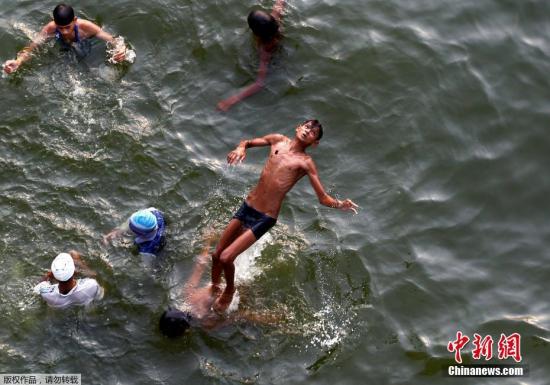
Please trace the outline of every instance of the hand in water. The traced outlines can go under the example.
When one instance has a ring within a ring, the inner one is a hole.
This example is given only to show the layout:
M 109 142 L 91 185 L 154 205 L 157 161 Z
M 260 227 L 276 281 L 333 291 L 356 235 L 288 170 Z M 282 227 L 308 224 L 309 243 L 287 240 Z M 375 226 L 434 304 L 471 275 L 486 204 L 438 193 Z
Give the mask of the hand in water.
M 111 60 L 117 63 L 119 63 L 125 60 L 126 56 L 126 48 L 124 47 L 120 49 L 119 49 L 112 55 Z
M 222 111 L 225 112 L 227 112 L 232 106 L 238 102 L 239 102 L 239 98 L 233 96 L 221 101 L 217 104 L 217 108 Z
M 4 64 L 3 70 L 8 74 L 10 74 L 14 72 L 19 68 L 20 64 L 21 64 L 19 60 L 7 60 Z
M 227 162 L 231 165 L 232 165 L 243 162 L 246 157 L 246 152 L 244 148 L 240 147 L 238 147 L 238 148 L 230 152 L 227 157 Z
M 227 100 L 222 100 L 224 101 L 220 101 L 217 105 L 217 108 L 222 111 L 225 112 L 227 112 L 230 108 L 234 104 Z
M 113 64 L 119 63 L 125 61 L 125 60 L 131 63 L 135 60 L 135 53 L 132 49 L 127 49 L 126 44 L 123 37 L 118 37 L 107 43 L 107 53 L 109 57 L 108 61 Z
M 339 208 L 343 210 L 349 211 L 353 211 L 356 215 L 358 213 L 357 210 L 359 207 L 359 206 L 349 199 L 347 199 L 345 200 L 340 202 L 340 204 Z

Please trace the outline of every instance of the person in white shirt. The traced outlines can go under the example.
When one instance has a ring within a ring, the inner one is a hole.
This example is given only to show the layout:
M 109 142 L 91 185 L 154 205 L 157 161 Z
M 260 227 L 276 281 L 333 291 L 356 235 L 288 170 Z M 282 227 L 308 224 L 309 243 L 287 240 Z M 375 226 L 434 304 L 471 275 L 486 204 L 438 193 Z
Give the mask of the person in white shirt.
M 34 287 L 34 293 L 39 294 L 47 303 L 50 307 L 63 309 L 73 305 L 87 305 L 94 300 L 101 299 L 104 294 L 104 290 L 95 279 L 91 278 L 75 279 L 75 265 L 79 267 L 79 271 L 91 271 L 82 260 L 78 252 L 72 250 L 68 253 L 61 253 L 52 261 L 51 270 L 47 272 L 42 281 Z M 55 279 L 58 283 L 54 284 Z

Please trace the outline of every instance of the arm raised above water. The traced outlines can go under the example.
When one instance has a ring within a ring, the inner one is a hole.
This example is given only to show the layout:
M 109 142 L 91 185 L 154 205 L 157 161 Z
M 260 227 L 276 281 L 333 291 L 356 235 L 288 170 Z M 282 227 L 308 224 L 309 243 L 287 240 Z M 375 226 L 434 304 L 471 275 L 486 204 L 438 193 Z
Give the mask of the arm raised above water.
M 316 166 L 314 162 L 310 157 L 306 161 L 306 171 L 309 178 L 311 184 L 318 198 L 320 203 L 324 205 L 329 207 L 341 209 L 345 211 L 352 211 L 357 215 L 357 208 L 360 208 L 356 204 L 349 199 L 346 199 L 343 201 L 336 199 L 327 194 L 319 178 Z
M 235 164 L 244 161 L 246 154 L 246 149 L 251 147 L 255 147 L 270 146 L 283 140 L 287 139 L 284 135 L 278 134 L 269 134 L 263 137 L 247 140 L 241 141 L 237 147 L 227 155 L 227 160 L 229 164 Z

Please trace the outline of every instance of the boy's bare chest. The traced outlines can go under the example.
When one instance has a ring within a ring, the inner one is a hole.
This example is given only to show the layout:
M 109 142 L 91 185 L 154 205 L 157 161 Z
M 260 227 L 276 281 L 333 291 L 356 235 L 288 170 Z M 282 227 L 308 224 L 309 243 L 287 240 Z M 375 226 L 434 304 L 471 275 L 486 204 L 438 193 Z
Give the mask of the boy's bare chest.
M 287 173 L 293 174 L 302 171 L 304 162 L 304 157 L 301 155 L 289 152 L 288 149 L 282 148 L 279 149 L 275 148 L 271 153 L 268 162 L 268 168 L 273 172 L 286 174 Z

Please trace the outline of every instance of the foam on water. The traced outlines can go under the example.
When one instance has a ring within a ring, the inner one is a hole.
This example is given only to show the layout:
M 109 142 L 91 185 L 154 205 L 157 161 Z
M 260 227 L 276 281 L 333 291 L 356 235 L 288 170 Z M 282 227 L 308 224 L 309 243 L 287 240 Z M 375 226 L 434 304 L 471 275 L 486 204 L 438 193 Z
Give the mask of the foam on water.
M 261 254 L 263 249 L 273 240 L 269 233 L 267 233 L 248 249 L 239 255 L 235 261 L 235 282 L 237 286 L 240 284 L 244 284 L 252 281 L 262 272 L 260 268 L 256 266 L 256 260 Z M 238 310 L 240 299 L 240 294 L 236 289 L 231 303 L 227 309 L 227 314 Z
M 309 342 L 305 347 L 312 347 L 324 349 L 330 349 L 340 344 L 348 335 L 353 334 L 354 314 L 340 304 L 332 300 L 328 300 L 322 308 L 313 314 L 314 320 L 303 325 L 304 334 L 308 337 Z
M 107 48 L 108 62 L 112 64 L 118 64 L 114 57 L 118 52 L 125 51 L 125 57 L 124 61 L 125 61 L 131 64 L 135 61 L 136 55 L 135 51 L 133 49 L 129 49 L 123 37 L 121 36 L 115 38 L 113 42 L 107 43 Z
M 24 33 L 30 40 L 34 40 L 34 39 L 38 34 L 38 33 L 25 24 L 21 22 L 17 22 L 13 23 L 13 28 L 18 30 Z
M 262 271 L 256 264 L 256 260 L 261 254 L 264 248 L 274 240 L 269 233 L 267 233 L 248 249 L 240 255 L 239 255 L 235 261 L 235 280 L 237 284 L 243 284 L 254 280 Z

